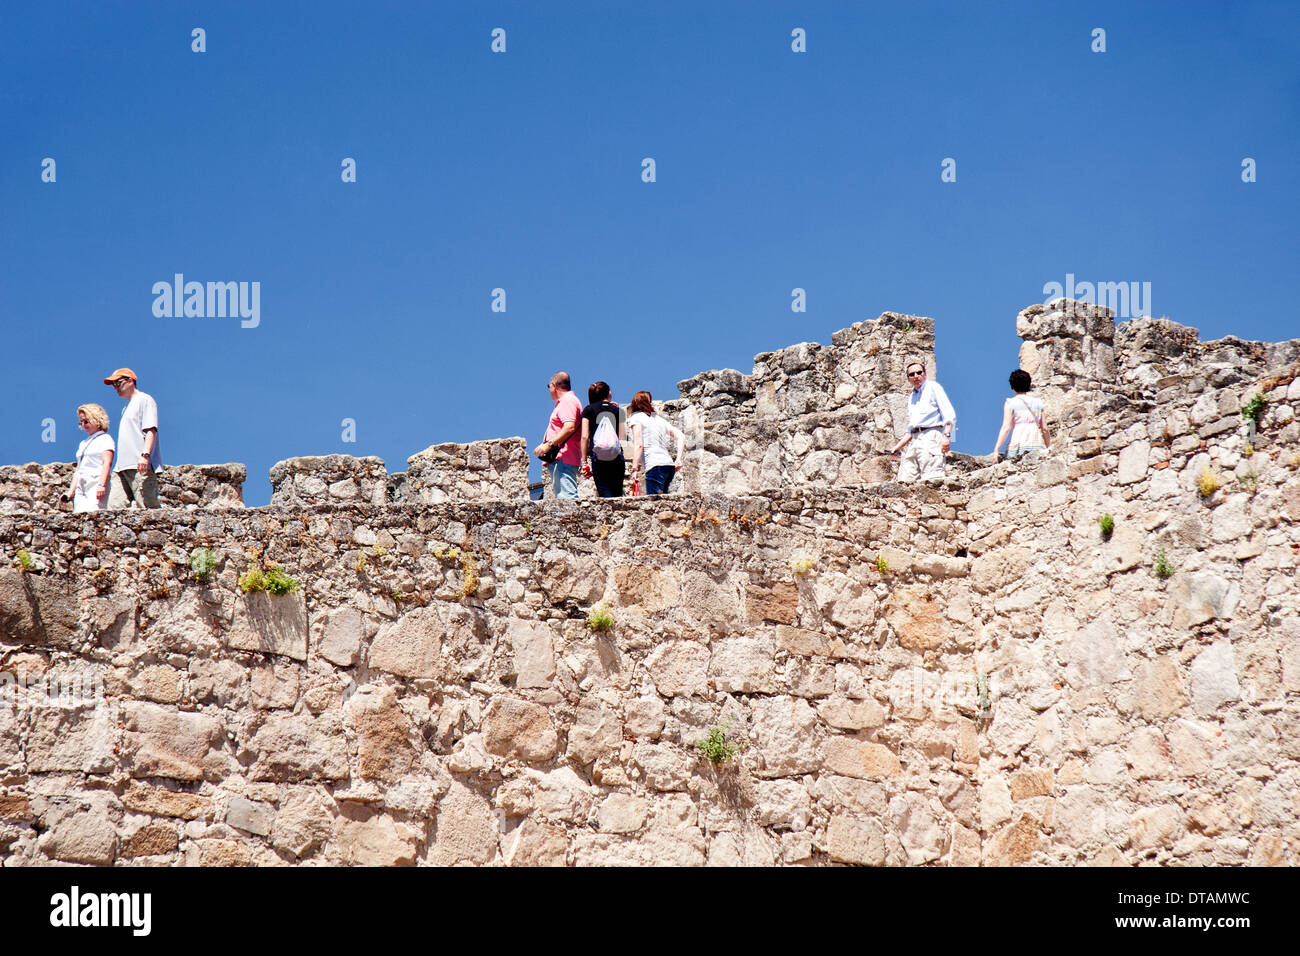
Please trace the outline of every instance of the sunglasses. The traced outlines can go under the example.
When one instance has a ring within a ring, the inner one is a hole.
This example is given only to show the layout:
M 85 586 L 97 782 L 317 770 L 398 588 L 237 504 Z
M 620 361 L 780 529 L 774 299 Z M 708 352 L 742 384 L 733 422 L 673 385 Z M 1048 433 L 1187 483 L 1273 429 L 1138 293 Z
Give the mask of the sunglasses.
M 914 373 L 910 372 L 906 373 L 907 377 L 910 378 L 919 377 L 923 377 L 925 373 L 923 371 Z

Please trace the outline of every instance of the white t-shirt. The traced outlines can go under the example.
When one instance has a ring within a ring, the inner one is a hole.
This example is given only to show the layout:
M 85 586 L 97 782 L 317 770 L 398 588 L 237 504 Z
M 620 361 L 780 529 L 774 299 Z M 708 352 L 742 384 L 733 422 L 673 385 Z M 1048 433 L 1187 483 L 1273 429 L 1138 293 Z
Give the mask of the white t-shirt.
M 115 450 L 115 444 L 112 437 L 107 432 L 101 431 L 85 438 L 80 444 L 77 453 L 77 467 L 74 491 L 74 511 L 78 512 L 103 509 L 107 507 L 108 499 L 107 495 L 101 500 L 96 497 L 103 473 L 104 456 Z
M 145 447 L 144 430 L 149 428 L 158 429 L 158 415 L 156 402 L 151 396 L 137 389 L 124 409 L 120 419 L 117 446 L 119 453 L 114 467 L 114 471 L 136 470 L 139 457 Z M 150 469 L 155 472 L 162 467 L 159 438 L 156 432 L 150 457 Z
M 666 465 L 671 466 L 676 463 L 669 451 L 670 432 L 668 422 L 660 415 L 649 416 L 640 411 L 628 416 L 627 423 L 629 427 L 640 425 L 642 429 L 642 441 L 644 448 L 644 465 L 646 469 Z

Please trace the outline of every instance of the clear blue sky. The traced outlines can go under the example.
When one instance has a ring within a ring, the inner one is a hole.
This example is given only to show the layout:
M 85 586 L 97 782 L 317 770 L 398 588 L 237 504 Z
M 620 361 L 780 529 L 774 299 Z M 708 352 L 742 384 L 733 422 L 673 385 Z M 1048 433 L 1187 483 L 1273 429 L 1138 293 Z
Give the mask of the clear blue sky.
M 78 442 L 75 406 L 98 400 L 116 423 L 122 405 L 100 379 L 126 364 L 160 403 L 162 446 L 169 463 L 247 462 L 249 504 L 268 500 L 267 468 L 282 457 L 339 452 L 383 457 L 393 472 L 429 443 L 517 435 L 538 440 L 550 408 L 544 382 L 557 367 L 570 370 L 579 389 L 602 377 L 625 402 L 639 388 L 676 398 L 675 382 L 708 368 L 751 369 L 753 354 L 801 341 L 828 341 L 832 331 L 889 310 L 935 317 L 939 376 L 959 411 L 958 451 L 989 451 L 1018 347 L 1013 318 L 1053 281 L 1150 281 L 1154 311 L 1217 336 L 1275 340 L 1300 336 L 1296 289 L 1300 211 L 1300 5 L 1289 3 L 866 4 L 750 3 L 96 3 L 9 5 L 0 37 L 0 368 L 7 382 L 0 462 L 72 460 Z M 245 330 L 235 318 L 155 318 L 153 284 L 181 272 L 187 280 L 261 282 L 260 326 Z M 490 52 L 492 28 L 506 29 L 507 53 Z M 357 183 L 340 181 L 342 158 L 356 158 Z M 207 53 L 191 52 L 191 28 L 205 28 Z M 657 183 L 641 182 L 642 158 L 656 159 Z M 1258 182 L 1242 183 L 1242 158 L 1256 159 Z M 792 288 L 806 289 L 807 312 L 790 311 Z M 793 28 L 806 29 L 807 53 L 791 52 Z M 940 182 L 945 157 L 957 160 L 957 182 Z M 57 442 L 41 442 L 44 418 L 57 419 Z M 56 159 L 56 183 L 41 182 L 43 158 Z M 490 311 L 495 287 L 506 289 L 507 312 Z M 356 443 L 342 442 L 342 419 L 356 419 Z M 1106 53 L 1091 52 L 1095 27 L 1106 29 Z

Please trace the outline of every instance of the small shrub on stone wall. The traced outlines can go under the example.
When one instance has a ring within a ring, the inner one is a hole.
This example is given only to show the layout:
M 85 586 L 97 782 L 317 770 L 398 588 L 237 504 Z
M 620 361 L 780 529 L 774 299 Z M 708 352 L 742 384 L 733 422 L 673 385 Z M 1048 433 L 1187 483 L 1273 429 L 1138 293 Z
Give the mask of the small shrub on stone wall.
M 1243 419 L 1253 421 L 1258 425 L 1260 419 L 1266 404 L 1263 395 L 1259 393 L 1255 393 L 1246 403 L 1243 407 L 1241 414 Z
M 476 594 L 479 588 L 480 580 L 477 561 L 472 554 L 467 552 L 459 554 L 459 562 L 462 572 L 462 583 L 459 593 L 461 597 L 467 597 Z
M 728 726 L 724 724 L 713 727 L 705 738 L 695 742 L 695 746 L 710 763 L 716 766 L 725 764 L 747 749 L 747 745 L 733 741 L 728 738 Z
M 239 578 L 238 585 L 245 593 L 265 591 L 275 595 L 285 595 L 299 590 L 300 586 L 299 582 L 287 575 L 282 568 L 273 565 L 265 569 L 255 566 L 250 568 Z
M 888 573 L 889 569 L 889 564 L 887 559 L 883 555 L 877 557 L 876 564 L 876 569 L 881 575 Z
M 1159 579 L 1163 580 L 1169 578 L 1175 573 L 1173 566 L 1169 563 L 1165 549 L 1161 548 L 1158 552 L 1154 568 L 1154 572 Z
M 587 618 L 587 627 L 595 633 L 603 633 L 612 629 L 615 623 L 615 617 L 609 604 L 604 600 L 595 605 L 589 610 Z
M 1221 483 L 1218 477 L 1208 465 L 1202 471 L 1198 480 L 1198 489 L 1203 498 L 1209 498 L 1221 487 Z
M 189 559 L 190 566 L 196 578 L 201 581 L 206 579 L 217 566 L 217 557 L 209 548 L 200 547 L 192 550 Z
M 1101 536 L 1104 541 L 1109 541 L 1113 533 L 1115 524 L 1112 514 L 1106 513 L 1100 517 L 1099 522 Z
M 27 572 L 31 571 L 34 564 L 32 556 L 28 549 L 24 548 L 17 551 L 16 558 L 18 564 L 22 571 Z
M 802 554 L 798 554 L 791 558 L 790 564 L 791 572 L 797 575 L 804 575 L 809 573 L 816 565 L 816 559 L 810 556 Z

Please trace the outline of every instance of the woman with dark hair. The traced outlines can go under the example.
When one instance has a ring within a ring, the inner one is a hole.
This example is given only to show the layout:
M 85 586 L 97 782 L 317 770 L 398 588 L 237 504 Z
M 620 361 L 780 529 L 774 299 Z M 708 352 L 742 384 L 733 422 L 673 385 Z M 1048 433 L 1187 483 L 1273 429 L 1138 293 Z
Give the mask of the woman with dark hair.
M 601 380 L 589 386 L 589 404 L 583 409 L 581 443 L 583 458 L 583 474 L 594 478 L 598 497 L 623 497 L 626 464 L 621 443 L 626 436 L 620 407 L 613 401 L 609 385 Z
M 654 411 L 650 392 L 638 391 L 631 402 L 631 413 L 626 421 L 633 431 L 633 448 L 632 457 L 634 469 L 640 465 L 644 452 L 645 482 L 645 495 L 667 493 L 673 477 L 683 464 L 686 436 Z M 668 453 L 670 437 L 676 439 L 678 446 L 676 460 Z
M 1016 396 L 1004 401 L 1004 416 L 993 454 L 995 461 L 999 460 L 999 449 L 1010 434 L 1007 458 L 1015 458 L 1027 452 L 1045 450 L 1050 444 L 1050 436 L 1045 420 L 1045 411 L 1042 399 L 1029 394 L 1032 384 L 1031 376 L 1020 368 L 1009 375 L 1009 383 Z

